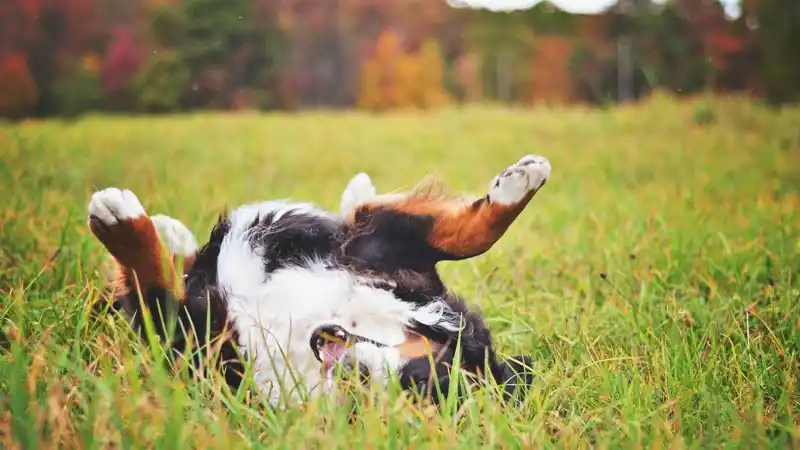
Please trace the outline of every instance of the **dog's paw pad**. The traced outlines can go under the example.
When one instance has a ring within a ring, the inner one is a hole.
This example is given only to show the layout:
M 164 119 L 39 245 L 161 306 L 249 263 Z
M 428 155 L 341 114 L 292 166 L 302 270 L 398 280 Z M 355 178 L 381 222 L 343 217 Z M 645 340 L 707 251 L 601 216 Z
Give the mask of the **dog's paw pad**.
M 95 193 L 92 196 L 89 205 L 89 216 L 91 220 L 95 220 L 107 226 L 115 225 L 121 221 L 133 219 L 146 215 L 145 210 L 137 197 L 133 192 L 112 187 Z
M 546 157 L 533 155 L 526 155 L 515 164 L 507 168 L 490 182 L 488 198 L 490 202 L 502 205 L 513 205 L 520 202 L 529 194 L 538 191 L 548 180 L 552 167 Z
M 168 216 L 162 215 L 153 215 L 151 219 L 162 240 L 172 254 L 184 256 L 190 256 L 196 254 L 198 249 L 198 245 L 194 236 L 191 232 L 184 224 L 177 220 Z

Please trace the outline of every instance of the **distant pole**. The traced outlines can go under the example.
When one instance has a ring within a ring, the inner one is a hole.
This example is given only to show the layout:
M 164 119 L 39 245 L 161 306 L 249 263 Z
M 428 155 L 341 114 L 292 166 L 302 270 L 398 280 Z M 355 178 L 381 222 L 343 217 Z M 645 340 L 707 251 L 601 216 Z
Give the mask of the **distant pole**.
M 617 79 L 618 85 L 618 103 L 624 103 L 633 100 L 634 95 L 633 82 L 634 67 L 633 63 L 632 44 L 628 29 L 624 29 L 617 42 L 618 60 L 618 75 Z M 630 17 L 632 14 L 632 0 L 620 0 L 619 4 L 622 14 Z
M 633 100 L 633 72 L 632 49 L 630 37 L 625 35 L 618 38 L 618 102 L 623 103 Z

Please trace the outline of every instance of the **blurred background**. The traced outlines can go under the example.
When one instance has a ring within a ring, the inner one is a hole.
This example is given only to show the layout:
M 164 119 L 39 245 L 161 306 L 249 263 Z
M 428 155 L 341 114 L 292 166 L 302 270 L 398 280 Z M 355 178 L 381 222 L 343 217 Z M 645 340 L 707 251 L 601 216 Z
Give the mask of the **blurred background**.
M 756 97 L 775 104 L 800 101 L 800 0 L 664 0 L 562 0 L 558 1 L 424 0 L 1 0 L 0 5 L 0 116 L 10 118 L 69 116 L 93 111 L 143 113 L 201 110 L 356 108 L 376 111 L 403 108 L 431 108 L 468 102 L 565 105 L 580 104 L 603 106 L 640 99 L 659 89 L 681 95 L 712 91 Z M 503 11 L 502 4 L 511 3 L 513 11 Z

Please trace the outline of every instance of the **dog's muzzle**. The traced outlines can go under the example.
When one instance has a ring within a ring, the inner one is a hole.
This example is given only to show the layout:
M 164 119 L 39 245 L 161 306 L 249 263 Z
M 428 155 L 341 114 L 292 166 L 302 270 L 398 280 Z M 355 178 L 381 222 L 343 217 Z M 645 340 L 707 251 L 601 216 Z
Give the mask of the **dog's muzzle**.
M 385 345 L 365 337 L 354 334 L 349 332 L 339 325 L 329 324 L 324 324 L 315 329 L 312 333 L 309 344 L 314 355 L 317 360 L 327 367 L 332 366 L 342 358 L 349 348 L 360 342 L 368 342 L 380 347 L 385 347 Z

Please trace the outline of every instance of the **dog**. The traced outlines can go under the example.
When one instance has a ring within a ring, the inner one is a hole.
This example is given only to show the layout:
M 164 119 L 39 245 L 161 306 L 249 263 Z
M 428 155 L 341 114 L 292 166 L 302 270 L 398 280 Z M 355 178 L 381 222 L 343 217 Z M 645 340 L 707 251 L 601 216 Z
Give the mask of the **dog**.
M 395 378 L 402 388 L 439 403 L 434 386 L 444 393 L 448 392 L 457 351 L 462 372 L 504 383 L 506 395 L 532 383 L 531 358 L 521 356 L 502 361 L 497 357 L 491 334 L 480 315 L 446 287 L 435 267 L 438 262 L 462 260 L 483 254 L 497 242 L 550 177 L 551 165 L 543 156 L 527 155 L 492 179 L 486 196 L 470 199 L 449 198 L 426 189 L 378 195 L 368 175 L 360 173 L 351 180 L 344 191 L 338 215 L 310 203 L 276 200 L 243 205 L 221 215 L 202 248 L 183 224 L 165 215 L 149 216 L 134 192 L 111 187 L 93 194 L 89 203 L 89 228 L 117 262 L 113 299 L 139 330 L 144 330 L 146 317 L 151 317 L 152 331 L 177 355 L 193 354 L 194 368 L 201 365 L 198 349 L 216 348 L 218 354 L 213 370 L 219 370 L 234 391 L 241 384 L 246 363 L 251 363 L 256 389 L 274 405 L 284 402 L 301 405 L 308 398 L 336 394 L 336 374 L 347 368 L 364 380 L 384 386 Z

